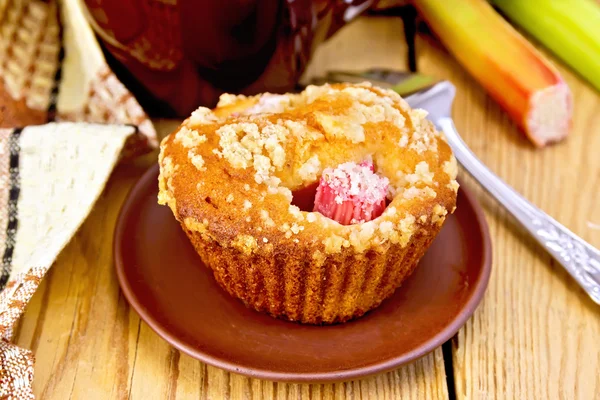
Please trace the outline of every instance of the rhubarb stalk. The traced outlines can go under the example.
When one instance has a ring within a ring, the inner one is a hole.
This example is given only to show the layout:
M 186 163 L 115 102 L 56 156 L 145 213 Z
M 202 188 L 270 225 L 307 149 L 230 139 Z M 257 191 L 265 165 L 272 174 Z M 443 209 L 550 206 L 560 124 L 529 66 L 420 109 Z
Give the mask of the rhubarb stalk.
M 563 139 L 569 132 L 572 114 L 572 99 L 570 90 L 554 66 L 547 60 L 484 0 L 414 0 L 414 4 L 435 33 L 459 61 L 506 111 L 534 144 L 540 147 Z
M 558 1 L 553 0 L 519 1 L 509 0 L 493 0 L 492 3 L 498 7 L 511 21 L 517 24 L 547 47 L 593 85 L 596 89 L 600 90 L 600 4 L 595 0 Z

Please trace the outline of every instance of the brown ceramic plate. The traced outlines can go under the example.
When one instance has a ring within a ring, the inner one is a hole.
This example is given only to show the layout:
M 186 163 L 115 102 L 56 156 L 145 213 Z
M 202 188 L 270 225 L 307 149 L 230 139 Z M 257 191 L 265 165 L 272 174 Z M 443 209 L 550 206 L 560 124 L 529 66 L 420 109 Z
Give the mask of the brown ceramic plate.
M 157 186 L 158 166 L 153 166 L 137 183 L 126 200 L 117 223 L 114 247 L 116 268 L 122 291 L 131 305 L 151 328 L 176 348 L 206 363 L 234 372 L 254 377 L 278 381 L 311 382 L 343 381 L 394 369 L 425 355 L 452 337 L 471 315 L 482 298 L 489 279 L 491 264 L 491 247 L 487 225 L 480 207 L 464 187 L 459 191 L 457 211 L 448 220 L 415 272 L 393 295 L 378 308 L 359 319 L 343 324 L 328 326 L 311 326 L 282 321 L 249 309 L 220 289 L 208 268 L 204 266 L 168 208 L 157 204 Z

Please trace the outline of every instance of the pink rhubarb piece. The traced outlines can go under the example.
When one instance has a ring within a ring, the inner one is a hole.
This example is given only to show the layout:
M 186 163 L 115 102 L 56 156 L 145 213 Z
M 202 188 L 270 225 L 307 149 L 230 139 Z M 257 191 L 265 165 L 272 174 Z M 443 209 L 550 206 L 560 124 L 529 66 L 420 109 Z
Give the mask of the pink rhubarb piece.
M 372 162 L 365 161 L 359 164 L 352 162 L 342 164 L 334 169 L 328 168 L 324 170 L 317 190 L 314 207 L 314 211 L 318 212 L 344 225 L 366 222 L 374 219 L 381 215 L 386 207 L 386 195 L 389 184 L 389 180 L 374 173 L 374 166 Z

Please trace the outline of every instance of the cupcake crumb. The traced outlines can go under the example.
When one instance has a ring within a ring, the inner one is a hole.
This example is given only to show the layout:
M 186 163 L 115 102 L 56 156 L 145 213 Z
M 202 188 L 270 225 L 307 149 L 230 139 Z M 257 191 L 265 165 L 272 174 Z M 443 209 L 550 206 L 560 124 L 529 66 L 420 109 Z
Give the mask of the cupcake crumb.
M 196 147 L 207 141 L 206 135 L 200 135 L 197 131 L 190 129 L 186 126 L 182 126 L 176 134 L 175 136 L 175 140 L 181 143 L 184 148 L 191 148 Z

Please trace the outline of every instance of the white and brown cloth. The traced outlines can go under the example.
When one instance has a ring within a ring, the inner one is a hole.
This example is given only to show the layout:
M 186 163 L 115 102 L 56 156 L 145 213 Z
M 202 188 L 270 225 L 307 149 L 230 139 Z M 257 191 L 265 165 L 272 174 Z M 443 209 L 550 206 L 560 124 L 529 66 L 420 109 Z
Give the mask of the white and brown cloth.
M 84 16 L 80 0 L 0 0 L 0 399 L 32 399 L 33 353 L 11 343 L 12 330 L 48 269 L 85 219 L 102 191 L 111 172 L 119 160 L 143 153 L 157 145 L 156 133 L 150 121 L 136 100 L 108 67 L 100 47 Z

